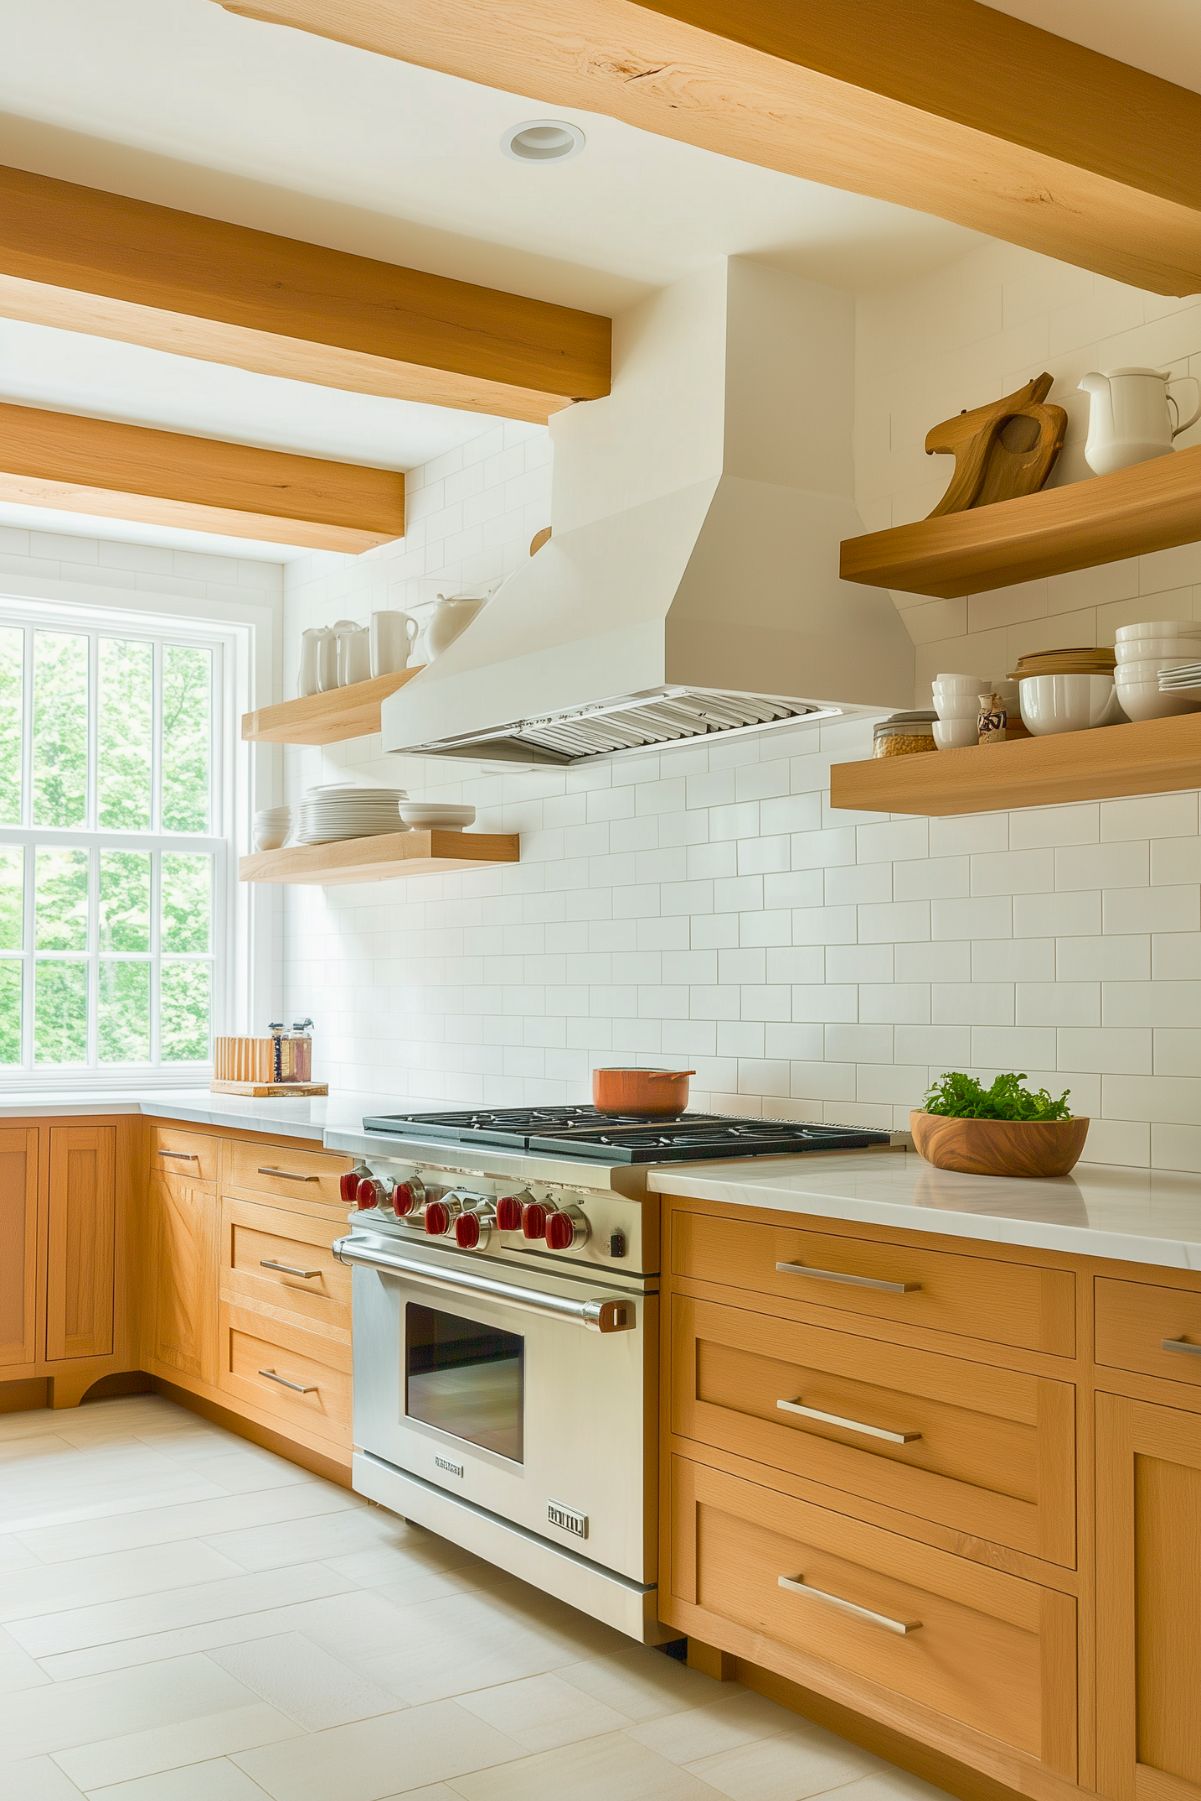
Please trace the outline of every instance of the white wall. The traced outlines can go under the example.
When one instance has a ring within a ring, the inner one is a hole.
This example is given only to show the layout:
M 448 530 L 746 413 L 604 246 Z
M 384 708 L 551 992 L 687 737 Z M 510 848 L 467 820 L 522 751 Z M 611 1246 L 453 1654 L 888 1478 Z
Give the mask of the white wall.
M 427 761 L 381 758 L 378 740 L 290 755 L 290 791 L 346 771 L 476 802 L 487 826 L 524 834 L 520 866 L 375 886 L 287 891 L 287 1006 L 314 1013 L 323 1072 L 342 1087 L 463 1103 L 585 1098 L 593 1062 L 626 1058 L 696 1066 L 695 1101 L 741 1112 L 901 1124 L 931 1076 L 948 1067 L 1025 1070 L 1094 1116 L 1088 1158 L 1201 1171 L 1201 854 L 1197 794 L 932 821 L 833 813 L 826 792 L 829 762 L 867 754 L 870 726 L 837 722 L 559 772 L 479 775 Z M 1158 300 L 1013 249 L 989 245 L 928 281 L 861 302 L 858 321 L 857 476 L 860 507 L 870 527 L 922 516 L 943 490 L 951 465 L 921 450 L 930 423 L 1004 393 L 1047 366 L 1073 419 L 1057 479 L 1081 478 L 1082 412 L 1073 385 L 1085 369 L 1144 362 L 1201 372 L 1201 306 Z M 494 579 L 515 566 L 547 514 L 547 438 L 534 427 L 495 429 L 410 478 L 411 524 L 405 543 L 357 558 L 308 557 L 286 572 L 288 652 L 302 626 L 387 605 L 422 606 L 438 591 Z M 1025 649 L 1106 641 L 1123 619 L 1201 616 L 1201 547 L 950 603 L 900 596 L 924 677 L 943 667 L 1000 673 Z

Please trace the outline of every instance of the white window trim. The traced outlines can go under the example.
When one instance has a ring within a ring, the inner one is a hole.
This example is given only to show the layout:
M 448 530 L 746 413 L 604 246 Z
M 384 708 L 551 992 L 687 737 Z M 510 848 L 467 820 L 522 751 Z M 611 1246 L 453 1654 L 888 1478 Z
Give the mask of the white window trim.
M 250 929 L 250 898 L 237 879 L 237 845 L 247 837 L 254 797 L 252 762 L 240 740 L 236 723 L 258 685 L 256 665 L 272 659 L 273 643 L 263 644 L 254 624 L 198 617 L 166 602 L 161 611 L 150 594 L 125 606 L 0 595 L 0 624 L 76 631 L 94 636 L 122 636 L 211 647 L 218 652 L 219 679 L 213 688 L 212 783 L 213 809 L 225 829 L 221 835 L 110 832 L 102 828 L 0 827 L 0 842 L 70 847 L 210 852 L 213 856 L 213 982 L 211 1023 L 213 1036 L 237 1030 L 256 1013 L 255 1001 L 261 977 L 256 970 Z M 0 1091 L 23 1095 L 49 1091 L 126 1093 L 151 1088 L 179 1088 L 208 1084 L 213 1066 L 207 1062 L 164 1065 L 44 1065 L 0 1068 Z M 28 773 L 32 730 L 31 673 L 27 658 L 24 716 L 24 767 Z M 96 733 L 95 657 L 89 656 L 90 735 Z M 90 757 L 88 810 L 94 820 L 95 762 Z M 271 611 L 265 606 L 245 609 L 266 621 Z M 32 857 L 26 856 L 26 884 L 32 881 Z M 30 946 L 23 957 L 32 973 L 33 953 Z M 94 961 L 95 945 L 89 942 L 88 958 Z M 96 1020 L 88 1027 L 94 1044 Z M 90 908 L 94 936 L 96 907 Z M 27 979 L 25 1005 L 31 1001 Z M 32 1028 L 27 1014 L 23 1031 Z

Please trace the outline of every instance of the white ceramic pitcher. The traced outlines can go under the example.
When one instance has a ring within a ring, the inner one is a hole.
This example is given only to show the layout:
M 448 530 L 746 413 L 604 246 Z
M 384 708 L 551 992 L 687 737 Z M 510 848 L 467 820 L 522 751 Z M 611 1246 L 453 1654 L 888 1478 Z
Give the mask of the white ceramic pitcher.
M 1201 383 L 1194 377 L 1173 378 L 1168 372 L 1150 368 L 1126 367 L 1106 373 L 1090 372 L 1080 380 L 1079 389 L 1089 395 L 1090 405 L 1088 433 L 1084 454 L 1090 469 L 1104 475 L 1171 451 L 1173 440 L 1201 417 Z M 1185 417 L 1175 390 L 1188 385 L 1194 389 L 1197 404 Z

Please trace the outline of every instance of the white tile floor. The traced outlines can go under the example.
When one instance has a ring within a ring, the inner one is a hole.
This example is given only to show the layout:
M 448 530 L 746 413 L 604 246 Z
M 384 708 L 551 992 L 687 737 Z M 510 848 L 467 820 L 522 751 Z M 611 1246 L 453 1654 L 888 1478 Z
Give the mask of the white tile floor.
M 136 1397 L 66 1411 L 0 1415 L 0 1796 L 10 1801 L 340 1801 L 626 1801 L 796 1801 L 837 1789 L 840 1801 L 934 1801 L 937 1793 L 743 1689 L 724 1689 L 657 1652 L 642 1648 L 448 1544 L 158 1398 Z

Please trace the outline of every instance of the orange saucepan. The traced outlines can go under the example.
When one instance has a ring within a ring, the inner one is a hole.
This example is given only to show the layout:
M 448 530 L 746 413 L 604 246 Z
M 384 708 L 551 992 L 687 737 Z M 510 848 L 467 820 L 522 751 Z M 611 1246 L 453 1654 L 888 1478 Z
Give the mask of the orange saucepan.
M 636 1067 L 605 1067 L 594 1069 L 592 1077 L 593 1103 L 598 1110 L 608 1113 L 665 1116 L 682 1113 L 687 1109 L 690 1076 L 696 1072 Z

